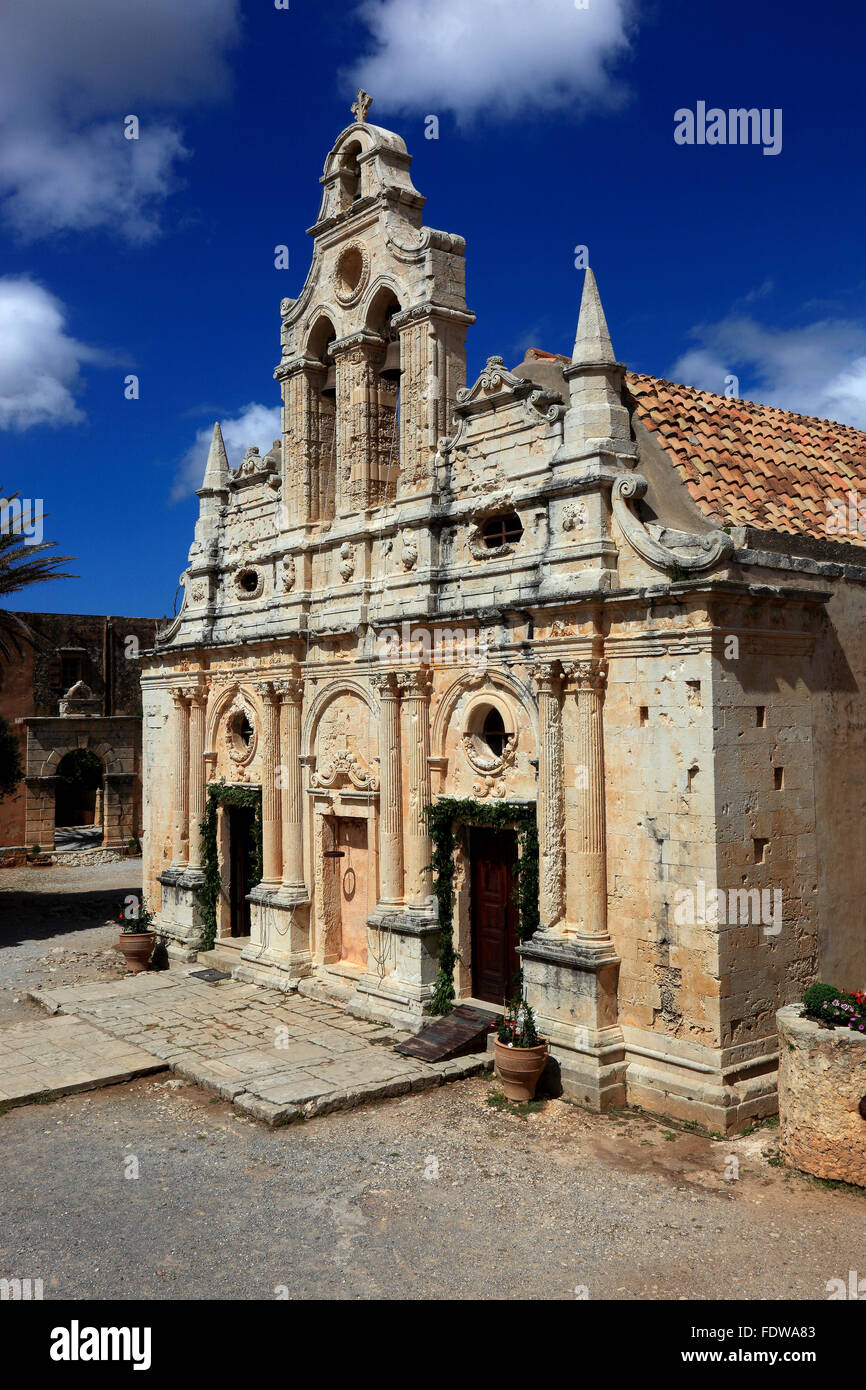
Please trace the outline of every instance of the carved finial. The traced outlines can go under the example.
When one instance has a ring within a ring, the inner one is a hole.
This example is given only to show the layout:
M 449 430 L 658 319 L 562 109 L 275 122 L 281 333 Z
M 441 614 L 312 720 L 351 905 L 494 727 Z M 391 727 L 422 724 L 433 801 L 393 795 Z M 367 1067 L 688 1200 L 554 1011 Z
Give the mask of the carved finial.
M 352 105 L 350 109 L 355 117 L 357 123 L 366 123 L 367 113 L 372 103 L 372 98 L 364 89 L 359 89 L 356 100 Z
M 571 362 L 576 365 L 617 365 L 593 270 L 588 267 L 586 271 L 576 336 Z

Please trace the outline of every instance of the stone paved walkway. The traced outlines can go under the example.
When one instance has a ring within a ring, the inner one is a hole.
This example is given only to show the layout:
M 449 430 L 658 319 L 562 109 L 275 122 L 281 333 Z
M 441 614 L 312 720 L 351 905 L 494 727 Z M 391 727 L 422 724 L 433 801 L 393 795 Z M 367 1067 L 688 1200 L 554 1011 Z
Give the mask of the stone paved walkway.
M 14 1024 L 0 1029 L 0 1103 L 21 1104 L 42 1097 L 57 1096 L 111 1084 L 166 1069 L 164 1061 L 126 1040 L 121 1040 L 75 1017 L 57 1017 Z
M 408 1092 L 424 1090 L 489 1069 L 493 1058 L 484 1054 L 431 1064 L 396 1055 L 392 1044 L 409 1035 L 352 1017 L 329 1004 L 229 980 L 210 985 L 191 975 L 196 966 L 157 973 L 144 973 L 116 982 L 31 990 L 31 997 L 53 1012 L 73 1015 L 169 1064 L 177 1074 L 219 1094 L 242 1110 L 273 1125 Z

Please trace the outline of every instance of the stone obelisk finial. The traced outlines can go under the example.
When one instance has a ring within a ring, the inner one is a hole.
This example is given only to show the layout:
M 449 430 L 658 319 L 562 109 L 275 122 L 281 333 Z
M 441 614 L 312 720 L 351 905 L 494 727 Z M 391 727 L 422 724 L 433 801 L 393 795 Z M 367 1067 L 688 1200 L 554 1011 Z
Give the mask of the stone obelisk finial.
M 356 100 L 352 105 L 350 109 L 355 117 L 357 123 L 366 123 L 367 113 L 372 103 L 372 98 L 364 89 L 359 89 Z

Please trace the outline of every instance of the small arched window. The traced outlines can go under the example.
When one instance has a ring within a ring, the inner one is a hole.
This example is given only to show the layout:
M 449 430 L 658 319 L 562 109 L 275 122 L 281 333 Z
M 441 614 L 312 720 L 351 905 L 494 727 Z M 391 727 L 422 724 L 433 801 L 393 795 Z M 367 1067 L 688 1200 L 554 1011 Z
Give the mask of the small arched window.
M 523 528 L 519 518 L 516 513 L 508 513 L 491 518 L 482 524 L 481 533 L 484 543 L 488 549 L 494 549 L 507 544 L 513 544 L 519 541 L 523 534 Z

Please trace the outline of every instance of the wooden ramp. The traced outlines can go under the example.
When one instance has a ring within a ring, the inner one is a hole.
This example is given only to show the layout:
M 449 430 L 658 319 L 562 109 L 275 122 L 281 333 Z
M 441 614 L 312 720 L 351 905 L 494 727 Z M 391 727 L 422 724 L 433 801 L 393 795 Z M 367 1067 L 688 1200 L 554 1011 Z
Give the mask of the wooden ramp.
M 459 1005 L 449 1014 L 433 1021 L 407 1041 L 397 1045 L 393 1050 L 404 1055 L 428 1062 L 444 1061 L 474 1053 L 486 1052 L 491 1023 L 497 1023 L 497 1014 L 469 1005 Z

